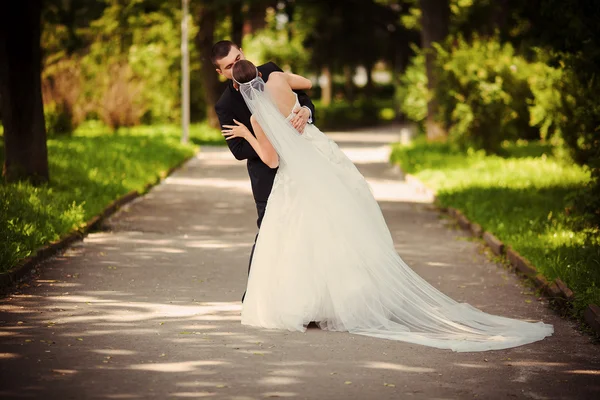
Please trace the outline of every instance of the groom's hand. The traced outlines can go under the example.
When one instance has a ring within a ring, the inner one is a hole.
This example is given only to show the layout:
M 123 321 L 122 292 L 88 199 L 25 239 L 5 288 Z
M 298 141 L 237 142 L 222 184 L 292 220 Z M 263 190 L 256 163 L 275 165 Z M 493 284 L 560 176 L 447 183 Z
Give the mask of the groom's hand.
M 310 117 L 310 111 L 306 107 L 302 107 L 297 110 L 293 110 L 296 115 L 289 121 L 292 125 L 299 133 L 303 133 L 303 132 Z

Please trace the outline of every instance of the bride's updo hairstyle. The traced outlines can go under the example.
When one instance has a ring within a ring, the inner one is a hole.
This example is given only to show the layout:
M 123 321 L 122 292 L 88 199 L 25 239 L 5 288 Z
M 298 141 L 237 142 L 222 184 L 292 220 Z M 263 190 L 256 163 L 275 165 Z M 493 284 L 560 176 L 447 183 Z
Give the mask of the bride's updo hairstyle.
M 256 66 L 251 62 L 247 60 L 240 60 L 234 64 L 233 68 L 233 72 L 232 74 L 234 79 L 237 83 L 242 84 L 249 82 L 254 79 L 258 76 L 258 72 Z

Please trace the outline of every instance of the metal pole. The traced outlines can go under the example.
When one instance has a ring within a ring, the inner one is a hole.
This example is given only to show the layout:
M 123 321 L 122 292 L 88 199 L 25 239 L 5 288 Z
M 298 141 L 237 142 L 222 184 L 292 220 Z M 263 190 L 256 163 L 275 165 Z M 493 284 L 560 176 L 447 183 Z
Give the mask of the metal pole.
M 182 120 L 182 143 L 187 143 L 189 138 L 190 108 L 190 96 L 189 73 L 189 63 L 188 40 L 188 6 L 189 0 L 182 0 L 182 9 L 181 32 L 182 74 Z

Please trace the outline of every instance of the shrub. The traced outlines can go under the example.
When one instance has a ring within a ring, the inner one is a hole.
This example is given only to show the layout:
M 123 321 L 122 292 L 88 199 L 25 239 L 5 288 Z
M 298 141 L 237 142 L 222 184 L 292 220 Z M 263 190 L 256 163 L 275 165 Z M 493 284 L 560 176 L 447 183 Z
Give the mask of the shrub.
M 396 98 L 401 112 L 409 119 L 416 122 L 421 122 L 425 120 L 427 116 L 427 105 L 428 99 L 427 78 L 425 72 L 425 60 L 424 55 L 419 52 L 418 49 L 414 49 L 416 53 L 400 79 L 400 84 L 396 93 Z
M 82 86 L 80 69 L 75 58 L 65 58 L 53 63 L 50 62 L 44 69 L 42 76 L 42 90 L 46 128 L 47 132 L 49 136 L 64 134 L 71 134 L 83 120 L 85 116 L 85 110 L 81 103 L 80 98 L 82 90 Z
M 452 42 L 452 46 L 437 46 L 439 83 L 434 93 L 440 104 L 440 118 L 448 130 L 449 138 L 463 147 L 472 146 L 490 153 L 497 153 L 501 151 L 501 144 L 503 140 L 526 139 L 535 139 L 538 134 L 529 124 L 529 116 L 528 103 L 533 97 L 527 81 L 530 71 L 530 66 L 524 59 L 515 55 L 511 44 L 501 44 L 496 38 L 482 39 L 475 36 L 470 42 L 459 36 Z
M 120 127 L 130 127 L 139 124 L 141 117 L 146 110 L 144 105 L 139 100 L 138 95 L 141 90 L 141 83 L 135 81 L 131 74 L 130 67 L 126 64 L 113 64 L 110 68 L 108 88 L 104 94 L 102 101 L 101 112 L 101 117 L 105 124 L 115 131 Z
M 373 125 L 390 119 L 390 112 L 394 114 L 390 107 L 392 103 L 374 99 L 361 98 L 352 102 L 337 100 L 332 102 L 329 106 L 325 107 L 320 106 L 319 101 L 314 101 L 316 108 L 316 125 L 321 129 L 326 129 L 330 130 L 359 127 Z

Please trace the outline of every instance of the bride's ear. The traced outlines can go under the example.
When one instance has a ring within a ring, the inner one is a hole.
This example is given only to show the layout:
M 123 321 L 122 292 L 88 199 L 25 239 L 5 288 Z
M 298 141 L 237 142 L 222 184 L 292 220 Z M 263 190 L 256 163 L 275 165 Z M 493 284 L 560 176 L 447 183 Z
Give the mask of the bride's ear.
M 262 78 L 262 74 L 259 70 L 258 72 L 258 76 Z

